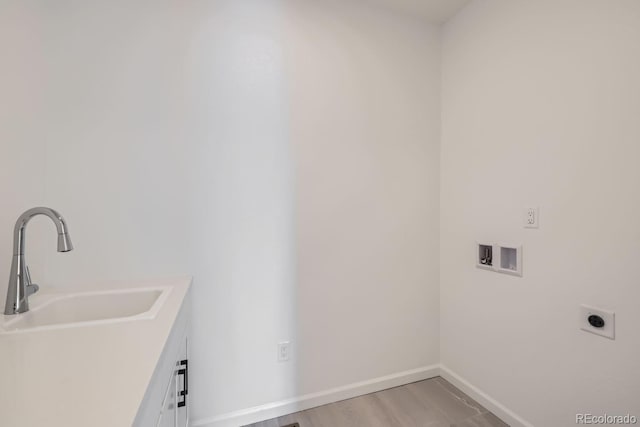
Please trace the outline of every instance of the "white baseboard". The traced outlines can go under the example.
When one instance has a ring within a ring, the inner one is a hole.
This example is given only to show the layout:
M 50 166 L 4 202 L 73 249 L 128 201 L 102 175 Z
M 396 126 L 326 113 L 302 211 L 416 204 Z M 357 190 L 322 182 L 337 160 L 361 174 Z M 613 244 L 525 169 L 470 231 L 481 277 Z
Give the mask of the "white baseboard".
M 448 381 L 482 405 L 507 424 L 512 427 L 534 427 L 533 424 L 526 421 L 480 389 L 471 384 L 445 366 L 440 364 L 440 376 Z
M 441 376 L 482 405 L 506 423 L 513 427 L 535 427 L 480 389 L 465 380 L 444 365 L 433 365 L 385 376 L 323 391 L 228 413 L 206 419 L 194 420 L 190 425 L 194 427 L 237 427 L 277 417 L 331 403 L 435 377 Z
M 298 397 L 275 402 L 225 414 L 210 418 L 195 420 L 190 424 L 194 427 L 237 427 L 256 422 L 277 417 L 323 405 L 406 384 L 439 376 L 441 371 L 439 365 L 432 365 L 385 376 L 377 378 Z

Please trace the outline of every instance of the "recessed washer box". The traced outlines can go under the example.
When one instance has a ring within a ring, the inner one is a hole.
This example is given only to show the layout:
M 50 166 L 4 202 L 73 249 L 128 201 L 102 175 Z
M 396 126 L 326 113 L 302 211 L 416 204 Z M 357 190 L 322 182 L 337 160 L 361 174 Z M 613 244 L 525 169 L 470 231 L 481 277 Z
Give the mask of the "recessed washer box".
M 499 257 L 499 261 L 497 264 L 497 271 L 502 273 L 515 275 L 518 276 L 522 276 L 522 246 L 498 245 Z
M 486 242 L 476 242 L 476 267 L 496 272 L 518 276 L 522 277 L 522 245 L 498 244 L 494 244 Z
M 494 269 L 494 245 L 489 243 L 477 243 L 476 256 L 476 267 L 480 268 L 492 270 Z

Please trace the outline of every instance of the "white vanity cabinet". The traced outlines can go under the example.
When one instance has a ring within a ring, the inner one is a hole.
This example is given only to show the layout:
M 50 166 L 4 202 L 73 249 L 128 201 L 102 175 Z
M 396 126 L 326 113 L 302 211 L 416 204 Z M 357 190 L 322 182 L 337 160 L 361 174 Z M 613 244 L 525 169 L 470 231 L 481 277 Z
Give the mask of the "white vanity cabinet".
M 190 401 L 188 381 L 189 379 L 188 351 L 188 341 L 185 339 L 185 345 L 182 349 L 183 351 L 177 361 L 177 373 L 175 377 L 176 379 L 176 390 L 177 402 L 176 406 L 177 410 L 176 415 L 176 427 L 187 427 L 189 423 L 189 415 Z
M 171 278 L 87 284 L 50 293 L 45 288 L 31 299 L 31 311 L 21 315 L 23 320 L 12 329 L 0 320 L 0 378 L 9 385 L 0 399 L 0 427 L 127 427 L 188 426 L 192 394 L 188 387 L 192 370 L 189 361 L 189 321 L 191 314 L 190 290 L 192 277 Z M 35 320 L 59 320 L 64 323 L 44 324 L 29 324 L 30 314 L 38 314 Z M 81 320 L 71 318 L 69 313 L 79 313 Z M 73 410 L 69 409 L 69 396 L 73 396 Z M 37 402 L 37 410 L 33 410 L 33 402 Z M 46 309 L 55 306 L 56 310 Z
M 176 375 L 171 376 L 171 380 L 166 392 L 157 425 L 159 427 L 173 427 L 176 425 L 177 405 L 176 407 L 177 386 Z
M 174 364 L 174 368 L 168 385 L 164 395 L 162 406 L 156 427 L 185 427 L 188 425 L 189 407 L 188 380 L 187 339 L 185 341 Z
M 190 316 L 190 303 L 189 294 L 187 294 L 172 329 L 145 395 L 133 425 L 137 427 L 187 427 L 189 423 L 189 414 L 190 398 L 188 385 L 189 379 L 188 342 L 188 320 Z

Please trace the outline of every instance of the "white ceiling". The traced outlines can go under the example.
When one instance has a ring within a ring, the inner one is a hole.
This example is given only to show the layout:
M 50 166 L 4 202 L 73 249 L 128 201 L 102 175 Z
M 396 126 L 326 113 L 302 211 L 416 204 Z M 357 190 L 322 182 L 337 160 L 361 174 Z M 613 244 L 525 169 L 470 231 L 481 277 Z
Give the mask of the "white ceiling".
M 453 16 L 471 0 L 370 0 L 376 3 L 385 5 L 392 8 L 420 17 L 431 23 L 443 23 Z

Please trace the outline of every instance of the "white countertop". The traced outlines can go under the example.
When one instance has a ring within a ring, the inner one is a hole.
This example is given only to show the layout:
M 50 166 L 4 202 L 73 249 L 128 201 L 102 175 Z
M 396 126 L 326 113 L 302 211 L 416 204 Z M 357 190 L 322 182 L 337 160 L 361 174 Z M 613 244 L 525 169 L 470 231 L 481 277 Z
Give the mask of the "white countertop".
M 170 286 L 171 291 L 154 318 L 0 335 L 0 427 L 110 427 L 131 426 L 191 283 L 191 277 L 182 278 L 111 283 L 91 286 L 91 290 L 131 288 L 155 286 Z M 32 309 L 48 297 L 44 290 L 29 298 Z

